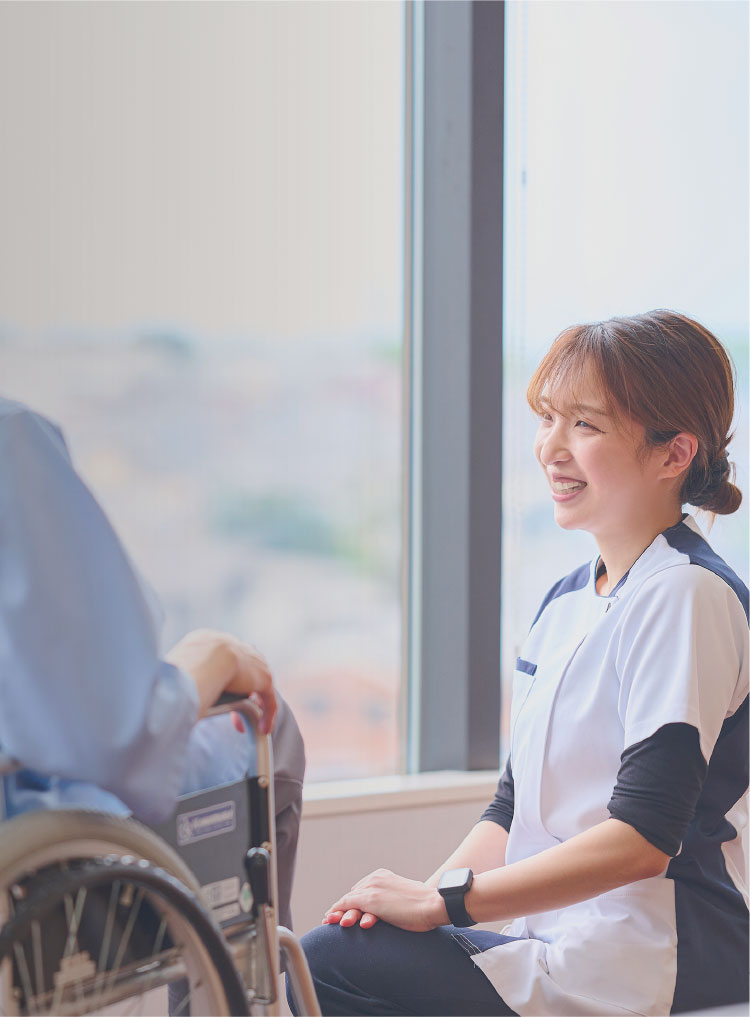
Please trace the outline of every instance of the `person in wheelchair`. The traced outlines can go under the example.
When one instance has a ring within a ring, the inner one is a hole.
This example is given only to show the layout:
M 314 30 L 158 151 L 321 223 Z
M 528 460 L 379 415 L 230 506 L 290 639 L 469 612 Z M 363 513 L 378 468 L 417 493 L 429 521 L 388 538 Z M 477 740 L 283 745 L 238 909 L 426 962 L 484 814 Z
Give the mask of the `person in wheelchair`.
M 252 646 L 224 632 L 204 629 L 191 632 L 164 656 L 159 651 L 160 610 L 155 597 L 135 569 L 107 517 L 75 469 L 60 430 L 46 418 L 19 403 L 0 397 L 0 749 L 23 767 L 1 779 L 4 820 L 25 812 L 73 805 L 157 822 L 170 812 L 178 795 L 242 778 L 252 753 L 252 743 L 240 720 L 227 714 L 197 723 L 224 690 L 253 696 L 261 710 L 260 732 L 273 731 L 279 922 L 290 927 L 290 898 L 298 834 L 305 759 L 301 736 L 292 712 L 276 692 L 267 663 Z

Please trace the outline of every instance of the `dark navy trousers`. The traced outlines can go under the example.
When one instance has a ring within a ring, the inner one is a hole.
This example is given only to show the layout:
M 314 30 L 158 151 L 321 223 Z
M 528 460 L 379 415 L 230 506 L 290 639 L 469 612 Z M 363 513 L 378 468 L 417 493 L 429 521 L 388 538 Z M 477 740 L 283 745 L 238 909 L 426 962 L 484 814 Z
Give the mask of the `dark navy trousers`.
M 510 941 L 508 937 L 487 931 L 444 926 L 425 933 L 406 932 L 381 921 L 367 931 L 359 927 L 343 928 L 337 925 L 323 925 L 306 934 L 301 941 L 310 966 L 323 1015 L 415 1015 L 461 1017 L 510 1017 L 515 1014 L 504 1002 L 486 977 L 471 959 L 470 954 Z M 287 993 L 292 1013 L 300 1017 L 288 988 Z

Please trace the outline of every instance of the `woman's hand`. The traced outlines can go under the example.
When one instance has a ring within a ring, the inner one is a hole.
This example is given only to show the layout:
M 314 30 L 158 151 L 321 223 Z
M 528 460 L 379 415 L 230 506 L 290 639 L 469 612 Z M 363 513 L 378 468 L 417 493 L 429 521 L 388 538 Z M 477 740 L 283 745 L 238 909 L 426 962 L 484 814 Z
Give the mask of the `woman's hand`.
M 250 695 L 262 710 L 258 728 L 262 734 L 269 732 L 272 728 L 277 708 L 277 703 L 270 671 L 267 663 L 254 647 L 226 633 L 208 629 L 199 629 L 189 633 L 166 655 L 165 659 L 193 677 L 199 696 L 199 718 L 203 717 L 224 691 Z
M 428 887 L 425 883 L 405 878 L 385 869 L 378 869 L 361 880 L 347 893 L 334 903 L 324 916 L 324 924 L 340 924 L 345 927 L 359 923 L 362 928 L 371 928 L 379 918 L 406 931 L 422 932 L 429 931 L 449 921 L 443 900 L 435 888 Z
M 324 918 L 322 924 L 339 924 L 343 927 L 350 927 L 358 923 L 364 929 L 368 929 L 377 923 L 378 919 L 375 915 L 353 908 L 345 911 L 339 910 L 329 911 Z

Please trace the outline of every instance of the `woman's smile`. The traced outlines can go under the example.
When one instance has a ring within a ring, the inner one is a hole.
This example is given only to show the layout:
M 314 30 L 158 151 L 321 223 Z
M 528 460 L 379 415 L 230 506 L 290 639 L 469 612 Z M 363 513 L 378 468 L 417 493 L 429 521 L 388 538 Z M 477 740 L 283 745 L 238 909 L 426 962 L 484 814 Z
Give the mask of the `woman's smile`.
M 571 499 L 580 493 L 587 486 L 585 482 L 581 480 L 574 479 L 553 475 L 548 477 L 554 501 L 566 501 Z

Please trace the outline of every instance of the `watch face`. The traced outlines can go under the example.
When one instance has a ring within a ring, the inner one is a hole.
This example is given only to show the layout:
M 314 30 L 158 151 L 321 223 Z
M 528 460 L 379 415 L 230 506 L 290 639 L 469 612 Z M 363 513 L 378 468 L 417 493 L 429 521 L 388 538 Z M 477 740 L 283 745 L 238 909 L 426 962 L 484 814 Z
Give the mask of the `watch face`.
M 439 892 L 458 892 L 465 893 L 470 888 L 473 877 L 472 870 L 469 868 L 448 870 L 442 874 L 438 887 Z

